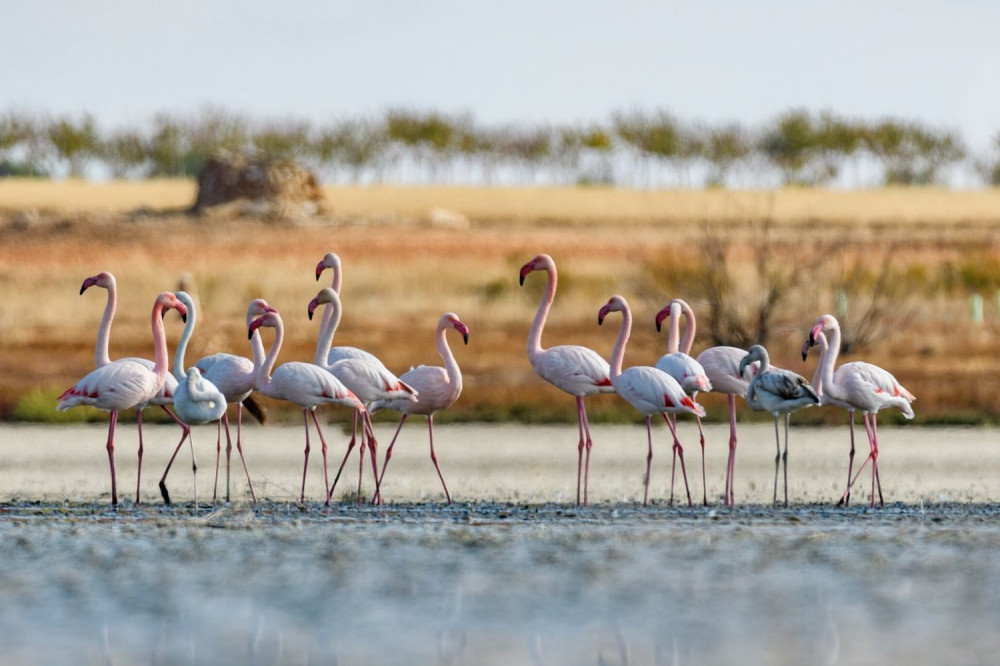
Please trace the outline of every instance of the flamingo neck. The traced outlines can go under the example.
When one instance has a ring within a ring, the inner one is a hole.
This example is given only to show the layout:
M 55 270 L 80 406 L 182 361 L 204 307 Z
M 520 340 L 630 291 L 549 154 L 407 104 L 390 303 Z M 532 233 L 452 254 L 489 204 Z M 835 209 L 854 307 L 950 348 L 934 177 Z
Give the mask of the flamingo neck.
M 831 377 L 825 377 L 826 373 L 826 359 L 829 353 L 829 345 L 825 333 L 819 332 L 816 337 L 816 343 L 820 350 L 820 356 L 811 381 L 812 387 L 821 395 L 826 392 L 824 389 L 824 384 L 832 380 L 832 372 L 830 372 Z
M 153 308 L 151 318 L 151 324 L 154 348 L 154 365 L 153 372 L 163 380 L 166 376 L 168 372 L 168 353 L 163 318 L 163 305 L 157 301 Z
M 546 322 L 548 314 L 554 300 L 558 279 L 556 270 L 554 266 L 546 270 L 548 276 L 546 289 L 534 318 L 528 338 L 527 349 L 528 356 L 533 360 L 544 351 L 541 345 L 542 331 Z
M 329 368 L 328 355 L 330 349 L 337 329 L 341 320 L 342 313 L 339 304 L 328 303 L 324 311 L 324 316 L 321 322 L 314 359 L 314 364 L 327 369 Z
M 107 289 L 107 301 L 98 333 L 95 350 L 95 363 L 97 367 L 102 367 L 110 363 L 109 348 L 110 328 L 116 312 L 117 302 L 117 291 L 115 282 L 111 281 Z
M 331 287 L 335 293 L 339 296 L 341 291 L 342 283 L 342 265 L 337 255 L 331 268 L 333 274 Z M 329 303 L 324 308 L 320 323 L 321 329 L 328 324 L 333 314 L 333 304 Z
M 258 389 L 264 392 L 270 384 L 272 379 L 271 374 L 283 341 L 284 332 L 283 327 L 283 323 L 279 317 L 273 327 L 275 331 L 275 337 L 270 349 L 265 357 L 259 366 L 255 362 L 255 384 Z
M 193 303 L 186 303 L 187 309 L 187 320 L 181 337 L 175 350 L 173 369 L 173 374 L 178 381 L 185 381 L 186 375 L 184 367 L 184 359 L 186 352 L 187 345 L 195 327 L 196 315 L 196 309 Z
M 679 352 L 679 327 L 680 309 L 679 304 L 675 302 L 670 303 L 670 311 L 669 315 L 670 323 L 668 328 L 667 343 L 667 354 Z
M 610 378 L 612 382 L 618 378 L 622 373 L 622 369 L 625 350 L 630 335 L 632 324 L 632 315 L 630 309 L 627 307 L 622 310 L 622 321 L 618 336 L 612 353 L 610 367 Z
M 757 371 L 753 376 L 748 385 L 745 397 L 748 403 L 755 409 L 759 406 L 759 402 L 756 398 L 756 394 L 755 390 L 757 382 L 762 375 L 769 370 L 770 366 L 769 355 L 765 349 L 761 348 L 760 354 L 759 365 Z
M 253 363 L 255 368 L 262 364 L 265 354 L 262 338 L 258 329 L 253 332 L 250 341 Z M 254 318 L 251 310 L 248 310 L 246 318 L 246 325 L 248 329 Z
M 839 324 L 829 327 L 830 335 L 829 340 L 820 361 L 821 373 L 821 390 L 827 394 L 831 394 L 831 389 L 835 390 L 833 384 L 833 369 L 838 356 L 841 344 L 841 332 L 839 328 Z M 825 341 L 826 337 L 824 333 L 820 332 L 818 337 Z
M 443 322 L 438 325 L 436 333 L 436 343 L 438 354 L 442 358 L 452 391 L 457 396 L 462 391 L 462 377 L 460 369 L 447 341 L 446 334 L 446 330 L 450 325 Z
M 689 355 L 692 348 L 696 333 L 696 321 L 694 313 L 691 307 L 684 301 L 677 299 L 684 316 L 686 324 L 683 337 L 679 344 L 679 351 Z

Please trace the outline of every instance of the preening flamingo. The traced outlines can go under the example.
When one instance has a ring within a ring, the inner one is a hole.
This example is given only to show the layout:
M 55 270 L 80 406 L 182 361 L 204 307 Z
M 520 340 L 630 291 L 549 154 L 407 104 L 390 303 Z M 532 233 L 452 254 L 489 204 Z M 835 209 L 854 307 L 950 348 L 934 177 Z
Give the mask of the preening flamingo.
M 283 321 L 276 309 L 255 319 L 249 326 L 248 338 L 261 327 L 274 328 L 275 339 L 265 358 L 259 363 L 255 363 L 255 388 L 266 396 L 294 403 L 302 409 L 306 438 L 304 454 L 304 464 L 300 502 L 304 504 L 306 476 L 310 449 L 309 430 L 309 419 L 310 413 L 320 439 L 324 473 L 325 500 L 328 505 L 330 499 L 327 460 L 327 445 L 315 412 L 316 407 L 322 404 L 335 404 L 364 411 L 364 406 L 357 397 L 332 374 L 312 363 L 290 362 L 274 367 L 284 336 Z
M 174 397 L 174 407 L 178 415 L 188 426 L 216 422 L 225 414 L 227 405 L 225 397 L 217 387 L 202 376 L 200 371 L 195 367 L 184 370 L 184 360 L 188 343 L 196 325 L 197 316 L 195 304 L 187 292 L 179 291 L 175 296 L 187 309 L 187 321 L 181 338 L 175 351 L 173 375 L 179 381 Z M 170 499 L 165 480 L 174 461 L 185 440 L 190 438 L 193 470 L 195 481 L 194 501 L 197 507 L 196 464 L 193 443 L 193 437 L 189 427 L 184 433 L 170 458 L 159 483 L 161 494 L 166 504 L 170 504 Z
M 314 363 L 334 376 L 353 392 L 366 408 L 355 413 L 362 417 L 362 437 L 359 451 L 361 458 L 359 469 L 358 501 L 361 502 L 361 489 L 363 462 L 366 437 L 368 441 L 376 487 L 379 479 L 377 461 L 377 443 L 367 407 L 376 400 L 401 398 L 407 400 L 416 400 L 416 393 L 413 388 L 405 384 L 379 362 L 372 362 L 362 357 L 347 357 L 330 364 L 327 354 L 341 319 L 342 311 L 339 295 L 331 288 L 327 287 L 321 290 L 308 306 L 308 315 L 311 320 L 316 309 L 322 304 L 327 304 L 331 314 L 321 326 L 314 359 Z M 332 494 L 356 441 L 356 427 L 346 453 L 328 494 Z
M 84 280 L 79 293 L 81 295 L 89 288 L 93 286 L 104 288 L 107 292 L 107 299 L 95 346 L 95 366 L 99 368 L 112 363 L 109 354 L 110 331 L 117 307 L 117 281 L 112 273 L 104 271 Z M 139 502 L 143 453 L 142 410 L 149 405 L 159 405 L 184 432 L 188 432 L 188 426 L 181 421 L 169 407 L 173 402 L 173 396 L 177 387 L 177 380 L 168 372 L 162 388 L 151 400 L 136 407 L 137 426 L 139 437 L 137 475 L 136 502 Z M 140 363 L 152 370 L 154 365 L 153 361 L 135 357 L 129 357 L 130 360 Z
M 256 499 L 242 447 L 242 411 L 245 402 L 249 403 L 255 380 L 254 365 L 263 362 L 265 353 L 259 331 L 254 331 L 250 339 L 253 360 L 229 353 L 217 353 L 199 359 L 195 366 L 207 380 L 213 383 L 224 395 L 227 403 L 235 403 L 237 407 L 237 436 L 236 447 L 246 475 L 252 501 Z M 221 427 L 224 426 L 227 440 L 226 455 L 226 501 L 230 501 L 230 465 L 232 445 L 228 419 L 228 413 L 223 413 L 220 430 L 217 434 L 217 454 L 213 500 L 217 495 L 218 476 L 221 447 Z M 246 324 L 248 328 L 254 319 L 273 310 L 264 299 L 255 299 L 249 304 L 246 315 Z
M 60 395 L 57 410 L 61 411 L 80 405 L 90 405 L 110 412 L 110 422 L 106 448 L 108 453 L 111 478 L 112 505 L 117 506 L 117 483 L 114 453 L 114 437 L 119 411 L 138 408 L 149 403 L 162 390 L 168 371 L 167 345 L 163 322 L 163 314 L 168 309 L 174 308 L 184 317 L 186 313 L 185 307 L 171 292 L 163 292 L 157 298 L 152 309 L 151 324 L 154 349 L 154 361 L 152 369 L 139 359 L 126 358 L 106 364 L 94 370 Z
M 558 277 L 554 260 L 548 254 L 539 254 L 521 267 L 519 279 L 522 286 L 527 275 L 536 270 L 546 271 L 548 276 L 547 286 L 532 323 L 527 342 L 527 355 L 536 373 L 547 381 L 576 398 L 579 436 L 578 453 L 577 497 L 575 503 L 580 504 L 581 471 L 583 475 L 583 504 L 587 505 L 587 491 L 589 472 L 589 463 L 592 439 L 583 398 L 601 393 L 611 393 L 615 391 L 610 378 L 610 368 L 608 362 L 591 349 L 577 345 L 564 345 L 543 349 L 541 345 L 542 332 L 556 293 Z M 584 465 L 584 450 L 586 450 L 586 461 Z
M 689 355 L 695 337 L 696 327 L 693 312 L 686 302 L 680 299 L 673 299 L 670 303 L 658 312 L 655 319 L 657 331 L 660 331 L 664 320 L 669 318 L 667 353 L 660 357 L 655 366 L 673 377 L 679 383 L 686 394 L 695 399 L 699 391 L 711 391 L 712 385 L 704 369 L 698 361 Z M 700 416 L 696 415 L 701 453 L 703 480 L 703 504 L 707 506 L 707 490 L 705 462 L 705 440 Z M 679 321 L 682 313 L 688 316 L 683 343 L 679 340 Z M 673 417 L 676 428 L 676 413 Z
M 376 490 L 377 496 L 396 440 L 409 414 L 427 415 L 431 457 L 443 486 L 447 501 L 451 504 L 450 494 L 440 469 L 434 449 L 433 428 L 433 418 L 435 413 L 452 405 L 460 396 L 462 389 L 462 374 L 455 358 L 447 342 L 446 331 L 452 328 L 462 335 L 464 343 L 468 344 L 470 331 L 455 313 L 447 312 L 440 317 L 435 334 L 437 350 L 444 363 L 444 367 L 420 365 L 403 374 L 399 379 L 417 391 L 417 399 L 413 401 L 408 399 L 385 399 L 375 401 L 371 406 L 371 413 L 384 408 L 400 412 L 402 416 L 394 436 L 387 449 Z
M 820 387 L 823 403 L 840 406 L 848 410 L 851 428 L 851 449 L 849 459 L 848 484 L 840 503 L 849 504 L 850 490 L 857 476 L 851 477 L 855 450 L 854 443 L 854 410 L 861 410 L 870 444 L 870 453 L 858 471 L 858 476 L 867 462 L 872 461 L 872 477 L 871 506 L 873 507 L 877 483 L 880 505 L 885 505 L 881 494 L 878 465 L 877 412 L 884 408 L 896 408 L 908 419 L 915 418 L 911 403 L 916 398 L 897 381 L 891 373 L 873 364 L 862 362 L 852 362 L 843 364 L 834 371 L 834 367 L 841 343 L 840 325 L 832 315 L 824 314 L 816 321 L 803 348 L 804 360 L 810 347 L 820 343 L 822 352 L 817 372 L 820 376 Z M 829 345 L 824 348 L 827 330 L 830 334 Z
M 622 371 L 625 348 L 631 332 L 632 315 L 627 302 L 623 296 L 615 295 L 599 310 L 598 323 L 602 324 L 609 312 L 622 312 L 622 324 L 612 354 L 610 369 L 610 378 L 616 392 L 644 415 L 647 429 L 648 448 L 646 471 L 644 482 L 644 507 L 648 501 L 648 490 L 653 452 L 651 430 L 651 417 L 655 414 L 662 414 L 673 436 L 674 462 L 672 466 L 670 503 L 672 506 L 676 459 L 680 458 L 689 507 L 692 503 L 688 486 L 682 448 L 678 439 L 675 426 L 668 414 L 684 412 L 704 417 L 706 411 L 686 394 L 679 382 L 670 375 L 656 367 L 644 366 L 634 366 Z
M 791 413 L 805 407 L 819 404 L 819 397 L 804 377 L 788 370 L 771 367 L 768 353 L 762 345 L 753 345 L 740 362 L 739 371 L 741 376 L 747 370 L 747 366 L 755 360 L 760 362 L 759 370 L 750 382 L 747 391 L 748 403 L 755 409 L 769 412 L 774 419 L 777 452 L 775 460 L 775 478 L 774 503 L 777 504 L 777 491 L 779 462 L 783 462 L 784 476 L 784 505 L 788 506 L 787 477 L 788 426 Z M 779 434 L 778 419 L 784 414 L 785 448 L 782 455 Z

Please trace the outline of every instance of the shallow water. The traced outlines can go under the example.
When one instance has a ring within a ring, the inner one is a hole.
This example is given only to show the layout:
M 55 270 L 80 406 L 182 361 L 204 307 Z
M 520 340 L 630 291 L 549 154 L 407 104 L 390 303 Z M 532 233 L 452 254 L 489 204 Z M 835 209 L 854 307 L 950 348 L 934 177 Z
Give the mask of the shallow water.
M 3 483 L 18 477 L 11 464 L 30 465 L 15 499 L 0 504 L 0 636 L 5 664 L 205 663 L 473 664 L 990 663 L 1000 647 L 994 626 L 1000 607 L 1000 505 L 995 503 L 996 432 L 884 428 L 880 470 L 889 505 L 883 509 L 830 506 L 846 475 L 843 433 L 824 429 L 793 432 L 790 483 L 792 508 L 772 508 L 773 429 L 747 428 L 738 472 L 739 498 L 764 498 L 736 508 L 665 506 L 668 478 L 657 481 L 652 507 L 640 507 L 644 431 L 639 428 L 601 428 L 595 434 L 607 453 L 592 460 L 592 507 L 576 509 L 565 497 L 575 492 L 575 444 L 564 452 L 563 428 L 441 428 L 438 458 L 459 502 L 450 507 L 438 502 L 439 482 L 416 435 L 394 461 L 384 507 L 290 503 L 301 473 L 301 433 L 291 429 L 255 429 L 251 471 L 267 502 L 162 506 L 155 493 L 160 441 L 169 442 L 169 429 L 150 430 L 148 494 L 138 507 L 128 500 L 115 512 L 98 496 L 106 471 L 101 428 L 68 429 L 0 427 Z M 203 452 L 202 497 L 210 496 L 210 445 Z M 710 499 L 724 459 L 709 451 Z M 190 469 L 170 474 L 179 497 L 190 484 Z M 654 476 L 668 477 L 669 461 L 655 460 Z M 123 465 L 123 485 L 134 485 L 134 471 Z M 41 488 L 38 498 L 27 499 L 25 488 Z M 78 477 L 76 455 L 89 471 Z M 321 482 L 306 489 L 317 500 Z M 423 492 L 435 501 L 413 502 Z

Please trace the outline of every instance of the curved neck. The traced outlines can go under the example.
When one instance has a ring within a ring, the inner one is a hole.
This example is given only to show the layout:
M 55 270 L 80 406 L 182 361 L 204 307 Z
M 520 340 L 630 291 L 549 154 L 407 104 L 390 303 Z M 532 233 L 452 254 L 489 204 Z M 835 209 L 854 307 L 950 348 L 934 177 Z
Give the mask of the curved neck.
M 549 311 L 553 302 L 557 286 L 557 273 L 554 267 L 546 270 L 548 276 L 546 289 L 541 300 L 532 324 L 527 343 L 527 351 L 529 358 L 533 359 L 543 352 L 541 341 L 542 331 L 546 322 Z
M 331 267 L 333 275 L 331 287 L 339 296 L 342 284 L 342 266 L 338 256 Z M 331 303 L 325 306 L 320 322 L 321 326 L 321 331 L 329 322 L 333 314 L 333 304 Z
M 168 372 L 168 353 L 164 326 L 163 321 L 163 305 L 158 302 L 153 307 L 151 318 L 151 324 L 154 347 L 154 365 L 153 372 L 160 377 L 164 379 Z
M 447 341 L 446 335 L 446 331 L 450 324 L 444 323 L 440 323 L 437 328 L 436 335 L 436 344 L 438 353 L 444 362 L 444 366 L 451 385 L 453 389 L 460 392 L 462 387 L 462 376 L 459 367 Z
M 696 321 L 694 313 L 691 307 L 684 301 L 677 299 L 685 319 L 686 324 L 683 337 L 680 341 L 679 346 L 679 351 L 689 355 L 692 348 L 696 333 Z
M 622 321 L 618 336 L 612 354 L 610 368 L 610 377 L 613 381 L 622 374 L 622 370 L 625 348 L 630 335 L 632 324 L 632 315 L 627 306 L 622 312 Z
M 95 363 L 97 367 L 103 367 L 111 362 L 109 355 L 109 346 L 110 328 L 116 311 L 117 303 L 117 292 L 115 283 L 111 282 L 107 288 L 107 301 L 97 338 L 95 352 Z
M 341 320 L 341 309 L 338 303 L 328 303 L 324 311 L 324 315 L 321 321 L 320 327 L 314 359 L 314 364 L 329 370 L 328 354 L 334 338 L 335 333 Z
M 669 317 L 670 321 L 667 338 L 667 353 L 670 354 L 680 352 L 679 343 L 679 331 L 681 310 L 679 304 L 674 300 L 670 305 Z
M 820 394 L 824 393 L 823 384 L 832 380 L 832 370 L 827 374 L 826 361 L 829 354 L 829 345 L 825 334 L 821 330 L 816 337 L 816 343 L 820 350 L 820 356 L 811 381 L 812 387 Z M 825 376 L 829 373 L 829 377 Z
M 173 369 L 173 374 L 178 381 L 185 381 L 186 373 L 184 367 L 184 359 L 188 342 L 194 330 L 196 317 L 196 309 L 193 303 L 187 303 L 187 320 L 181 337 L 175 350 Z
M 259 365 L 255 362 L 254 373 L 255 371 L 255 384 L 258 389 L 265 389 L 271 382 L 271 374 L 283 341 L 283 323 L 281 319 L 277 318 L 274 326 L 275 338 L 266 356 Z
M 265 355 L 264 347 L 259 329 L 254 331 L 251 337 L 250 342 L 252 353 L 252 358 L 255 368 L 262 363 Z M 246 317 L 246 326 L 249 327 L 253 320 L 253 316 L 252 311 L 248 309 Z
M 834 365 L 838 356 L 841 343 L 841 334 L 839 326 L 834 326 L 829 329 L 830 335 L 828 342 L 820 361 L 821 386 L 824 392 L 829 393 L 833 385 L 833 371 Z M 817 336 L 822 342 L 819 344 L 823 344 L 826 340 L 825 334 L 821 331 Z

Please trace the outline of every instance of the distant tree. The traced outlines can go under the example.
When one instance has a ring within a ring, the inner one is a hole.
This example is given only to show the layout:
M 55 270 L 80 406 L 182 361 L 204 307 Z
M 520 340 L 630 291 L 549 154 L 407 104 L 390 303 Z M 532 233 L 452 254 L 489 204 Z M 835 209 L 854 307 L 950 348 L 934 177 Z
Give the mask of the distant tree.
M 177 177 L 194 175 L 196 171 L 188 171 L 185 159 L 187 151 L 183 121 L 166 114 L 157 114 L 153 120 L 153 130 L 148 145 L 149 175 L 153 177 Z
M 43 149 L 37 128 L 37 121 L 25 113 L 11 110 L 0 115 L 0 176 L 48 176 L 47 170 L 42 162 Z M 16 157 L 16 153 L 20 153 L 20 158 Z
M 250 143 L 256 153 L 266 158 L 275 159 L 294 160 L 302 157 L 307 153 L 310 140 L 311 128 L 308 122 L 287 120 L 266 122 L 254 130 L 250 138 Z
M 94 119 L 90 114 L 86 114 L 78 121 L 68 117 L 59 118 L 48 125 L 45 130 L 45 135 L 53 150 L 55 156 L 66 163 L 69 175 L 73 177 L 81 177 L 88 162 L 99 155 L 101 151 L 101 138 Z
M 825 164 L 817 168 L 816 157 L 818 153 L 817 130 L 810 114 L 800 110 L 784 112 L 764 132 L 759 143 L 759 149 L 764 158 L 780 171 L 783 182 L 787 185 L 810 185 L 826 182 L 832 176 Z
M 185 155 L 182 160 L 188 169 L 199 171 L 203 163 L 216 151 L 223 150 L 237 152 L 246 151 L 250 146 L 250 132 L 248 119 L 219 107 L 207 106 L 189 118 L 178 121 L 183 138 L 183 148 Z
M 696 143 L 700 157 L 707 162 L 710 168 L 705 184 L 711 187 L 724 187 L 734 168 L 749 158 L 753 150 L 752 142 L 745 131 L 737 122 L 718 126 L 705 128 L 696 133 Z
M 959 160 L 966 154 L 961 141 L 955 134 L 945 131 L 936 131 L 915 122 L 904 122 L 890 119 L 882 121 L 870 127 L 864 134 L 864 144 L 868 151 L 883 163 L 885 185 L 924 185 L 936 183 L 941 167 Z
M 114 131 L 102 141 L 100 152 L 100 159 L 110 168 L 112 177 L 116 179 L 122 179 L 137 175 L 147 163 L 148 146 L 146 140 L 137 129 L 119 129 Z
M 686 131 L 671 113 L 661 111 L 651 114 L 638 111 L 625 114 L 615 114 L 613 118 L 614 131 L 639 157 L 644 167 L 647 184 L 649 180 L 649 167 L 651 163 L 660 163 L 681 170 L 698 155 L 698 145 L 691 133 Z
M 377 178 L 380 164 L 385 148 L 385 136 L 379 127 L 362 118 L 356 118 L 335 122 L 318 130 L 309 144 L 311 153 L 320 164 L 333 169 L 340 167 L 347 169 L 351 182 L 360 182 L 366 169 L 375 169 Z
M 545 128 L 524 128 L 510 127 L 500 134 L 498 146 L 500 153 L 506 161 L 516 166 L 523 175 L 525 181 L 534 183 L 540 168 L 552 159 L 554 152 L 552 132 Z
M 1000 131 L 992 139 L 989 151 L 983 156 L 975 160 L 973 167 L 986 184 L 996 187 L 1000 187 Z

